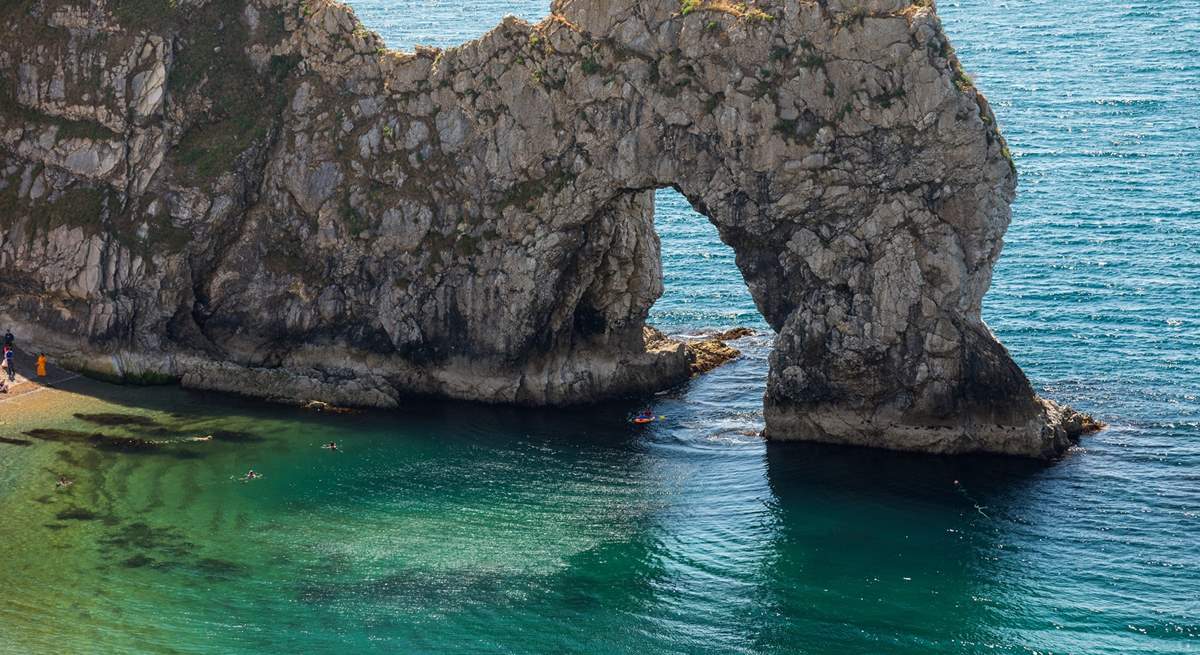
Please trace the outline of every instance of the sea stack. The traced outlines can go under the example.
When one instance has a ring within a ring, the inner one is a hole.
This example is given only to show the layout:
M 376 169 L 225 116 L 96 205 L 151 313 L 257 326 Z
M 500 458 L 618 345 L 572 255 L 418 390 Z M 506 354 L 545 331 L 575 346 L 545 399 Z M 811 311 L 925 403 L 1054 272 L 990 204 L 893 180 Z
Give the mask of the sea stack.
M 944 453 L 991 452 L 1050 458 L 1066 448 L 1083 423 L 1078 415 L 1037 397 L 1026 377 L 980 319 L 980 307 L 1009 219 L 1017 175 L 989 105 L 964 72 L 928 0 L 722 1 L 680 0 L 558 0 L 536 26 L 510 17 L 479 39 L 449 50 L 391 51 L 343 5 L 327 0 L 29 0 L 0 7 L 0 320 L 75 369 L 129 381 L 180 380 L 183 385 L 283 400 L 388 407 L 413 394 L 532 405 L 561 405 L 658 390 L 688 378 L 690 359 L 682 343 L 644 338 L 647 311 L 663 291 L 659 247 L 653 224 L 653 190 L 673 186 L 716 225 L 776 337 L 765 400 L 766 436 Z

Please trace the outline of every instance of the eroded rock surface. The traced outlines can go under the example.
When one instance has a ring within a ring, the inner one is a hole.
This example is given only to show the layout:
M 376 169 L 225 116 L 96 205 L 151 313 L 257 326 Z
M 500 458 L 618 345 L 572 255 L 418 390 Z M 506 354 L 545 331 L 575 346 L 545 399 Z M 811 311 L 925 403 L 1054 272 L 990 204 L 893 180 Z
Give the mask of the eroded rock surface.
M 0 9 L 0 320 L 79 368 L 135 380 L 180 379 L 184 385 L 297 401 L 318 398 L 336 405 L 393 406 L 411 392 L 523 404 L 562 404 L 659 389 L 687 378 L 690 361 L 682 343 L 645 341 L 647 310 L 663 290 L 658 241 L 653 228 L 653 190 L 674 186 L 717 226 L 777 338 L 765 402 L 768 436 L 940 452 L 988 451 L 1048 457 L 1067 447 L 1071 436 L 1066 411 L 1036 397 L 1028 381 L 980 320 L 980 305 L 1008 223 L 1016 175 L 987 103 L 964 75 L 929 2 L 897 0 L 766 1 L 746 4 L 668 0 L 555 0 L 550 17 L 535 26 L 510 18 L 480 39 L 451 50 L 390 51 L 344 7 L 327 0 L 19 0 Z

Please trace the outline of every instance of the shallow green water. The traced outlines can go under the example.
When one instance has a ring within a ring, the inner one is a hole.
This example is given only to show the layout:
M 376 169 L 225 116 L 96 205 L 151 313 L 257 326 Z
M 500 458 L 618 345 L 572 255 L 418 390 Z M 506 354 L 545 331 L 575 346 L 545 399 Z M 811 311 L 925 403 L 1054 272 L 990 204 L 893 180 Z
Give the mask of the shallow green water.
M 693 652 L 784 650 L 816 631 L 831 648 L 925 647 L 951 637 L 977 644 L 1006 642 L 986 620 L 992 604 L 1007 602 L 995 576 L 1002 547 L 962 487 L 985 499 L 996 481 L 970 464 L 799 449 L 767 450 L 758 439 L 697 424 L 685 399 L 662 399 L 658 408 L 672 416 L 651 431 L 633 431 L 622 419 L 629 407 L 613 406 L 586 412 L 528 412 L 446 404 L 400 415 L 312 416 L 168 390 L 137 394 L 138 414 L 156 420 L 155 426 L 103 431 L 167 441 L 150 454 L 106 453 L 89 444 L 39 444 L 25 448 L 31 482 L 5 498 L 6 534 L 0 583 L 9 591 L 0 611 L 0 634 L 13 652 L 103 649 L 193 652 L 388 650 L 441 652 L 474 650 L 631 652 L 638 650 Z M 888 634 L 928 611 L 957 615 L 955 623 L 901 636 Z M 266 476 L 248 484 L 231 479 L 251 466 Z M 1021 464 L 1014 469 L 1018 487 L 1040 470 Z M 52 481 L 59 472 L 75 478 L 75 485 L 55 492 Z M 221 440 L 195 443 L 174 440 L 215 431 Z M 72 419 L 64 424 L 89 433 L 97 427 Z M 326 440 L 338 440 L 345 452 L 320 450 Z M 130 390 L 115 390 L 117 403 L 131 400 Z
M 739 342 L 747 357 L 652 402 L 664 421 L 637 431 L 623 421 L 634 403 L 567 411 L 527 411 L 428 402 L 399 413 L 329 416 L 170 389 L 113 388 L 91 383 L 69 412 L 36 417 L 0 404 L 0 436 L 34 440 L 31 446 L 0 444 L 0 653 L 339 653 L 1188 653 L 1200 650 L 1200 198 L 1200 19 L 1191 0 L 1118 3 L 961 1 L 938 3 L 954 43 L 994 105 L 1022 171 L 1022 188 L 1004 256 L 985 304 L 986 317 L 1043 393 L 1096 413 L 1113 426 L 1053 467 L 1002 459 L 941 459 L 828 448 L 768 446 L 757 438 L 769 336 Z M 654 307 L 654 321 L 675 333 L 759 322 L 727 249 L 678 196 L 663 192 L 657 216 L 669 294 Z M 355 1 L 361 16 L 393 45 L 449 44 L 480 34 L 508 10 L 536 19 L 545 3 Z M 21 436 L 30 429 L 51 427 L 165 441 L 148 453 L 121 453 Z M 104 411 L 139 414 L 155 421 L 138 429 L 96 426 L 69 415 Z M 224 440 L 198 443 L 177 440 L 224 430 Z M 266 476 L 249 484 L 234 480 L 252 466 Z M 55 490 L 59 473 L 76 478 L 71 488 Z M 318 448 L 329 439 L 343 444 L 341 454 Z
M 1089 453 L 1053 466 L 1003 459 L 944 459 L 826 448 L 768 446 L 743 432 L 757 419 L 742 390 L 761 369 L 762 343 L 747 359 L 656 401 L 665 421 L 641 431 L 623 420 L 632 405 L 616 404 L 579 411 L 531 411 L 436 403 L 397 413 L 327 416 L 168 389 L 136 390 L 92 385 L 78 412 L 116 411 L 151 418 L 155 424 L 114 429 L 71 418 L 47 422 L 75 430 L 159 441 L 151 453 L 106 452 L 89 443 L 38 442 L 3 451 L 23 459 L 24 479 L 0 499 L 4 517 L 0 652 L 703 652 L 1185 652 L 1196 635 L 1194 574 L 1184 488 L 1166 502 L 1135 489 L 1114 496 Z M 246 484 L 235 479 L 252 466 L 266 477 Z M 76 480 L 63 491 L 52 483 L 63 472 Z M 1174 535 L 1160 529 L 1170 520 L 1185 521 Z M 182 438 L 212 433 L 214 441 L 189 443 Z M 327 440 L 338 440 L 343 452 L 321 450 Z

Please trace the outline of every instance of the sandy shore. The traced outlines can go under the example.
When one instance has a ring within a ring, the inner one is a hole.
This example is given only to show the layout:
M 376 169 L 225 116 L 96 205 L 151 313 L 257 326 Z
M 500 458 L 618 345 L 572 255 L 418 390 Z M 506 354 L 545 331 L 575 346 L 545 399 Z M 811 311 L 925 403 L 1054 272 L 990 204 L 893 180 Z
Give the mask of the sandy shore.
M 47 368 L 47 377 L 27 377 L 21 373 L 34 374 L 34 358 L 18 350 L 16 361 L 18 374 L 15 383 L 10 384 L 8 392 L 0 395 L 0 436 L 16 436 L 8 433 L 26 428 L 40 420 L 44 420 L 59 413 L 68 413 L 84 404 L 91 404 L 95 401 L 87 395 L 88 389 L 101 383 L 50 364 Z

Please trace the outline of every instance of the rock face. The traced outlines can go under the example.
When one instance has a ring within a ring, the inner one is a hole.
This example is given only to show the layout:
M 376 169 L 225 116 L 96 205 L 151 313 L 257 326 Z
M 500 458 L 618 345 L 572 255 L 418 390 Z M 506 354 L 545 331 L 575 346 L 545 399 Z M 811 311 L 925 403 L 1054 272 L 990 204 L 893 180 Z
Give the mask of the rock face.
M 549 18 L 532 26 L 511 17 L 480 39 L 449 50 L 388 51 L 344 6 L 325 0 L 18 0 L 0 10 L 0 321 L 78 368 L 131 380 L 179 379 L 188 386 L 293 400 L 319 398 L 335 404 L 393 406 L 409 393 L 526 404 L 562 404 L 659 389 L 687 378 L 690 361 L 682 344 L 644 339 L 647 310 L 662 291 L 659 245 L 653 226 L 653 190 L 673 186 L 718 227 L 766 320 L 778 332 L 765 402 L 768 436 L 941 452 L 987 451 L 1050 457 L 1070 442 L 1066 411 L 1036 397 L 1025 376 L 980 320 L 980 305 L 1009 220 L 1016 175 L 987 103 L 962 72 L 929 0 L 768 0 L 747 4 L 700 0 L 555 0 Z

